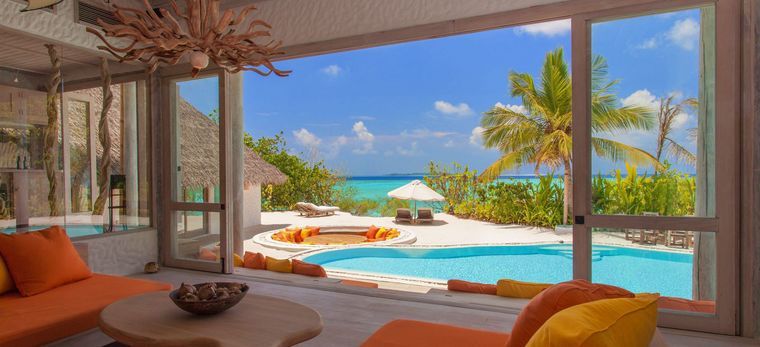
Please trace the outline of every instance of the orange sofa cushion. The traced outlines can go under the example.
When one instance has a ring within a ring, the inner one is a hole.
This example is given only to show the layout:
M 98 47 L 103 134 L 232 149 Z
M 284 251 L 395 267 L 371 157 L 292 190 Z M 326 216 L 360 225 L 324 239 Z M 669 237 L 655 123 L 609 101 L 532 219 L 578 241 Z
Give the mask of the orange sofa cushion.
M 310 236 L 315 236 L 319 235 L 321 228 L 322 227 L 314 226 L 307 226 L 307 228 L 311 230 Z
M 496 295 L 497 291 L 496 285 L 490 284 L 486 284 L 474 282 L 470 282 L 461 280 L 452 279 L 447 282 L 447 286 L 448 290 L 453 291 L 465 292 L 474 293 Z
M 64 229 L 58 226 L 54 226 L 49 228 L 27 233 L 4 234 L 0 233 L 0 254 L 4 259 L 18 291 L 24 296 L 29 296 L 41 293 L 65 284 L 89 278 L 92 273 L 75 249 Z
M 245 252 L 244 257 L 244 262 L 243 266 L 246 268 L 262 270 L 266 270 L 266 259 L 264 255 L 260 253 Z
M 289 259 L 277 259 L 272 257 L 266 256 L 265 258 L 266 266 L 266 270 L 275 272 L 288 273 L 292 273 L 293 271 L 292 261 Z
M 292 263 L 292 273 L 296 274 L 315 277 L 327 277 L 326 272 L 322 266 L 305 262 L 293 258 Z
M 690 300 L 682 298 L 670 297 L 659 297 L 658 302 L 658 307 L 664 309 L 694 312 L 705 313 L 715 313 L 715 301 L 699 300 Z
M 525 346 L 534 334 L 544 323 L 556 313 L 572 306 L 603 299 L 620 298 L 633 298 L 634 294 L 624 289 L 608 285 L 591 283 L 585 280 L 578 279 L 553 285 L 535 296 L 520 313 L 515 322 L 507 347 L 520 347 Z
M 381 229 L 373 225 L 371 226 L 370 226 L 365 236 L 366 236 L 367 239 L 377 239 L 376 234 Z
M 510 335 L 504 333 L 473 329 L 449 325 L 409 320 L 394 320 L 384 325 L 372 335 L 363 343 L 361 347 L 378 347 L 409 346 L 420 347 L 475 346 L 482 347 L 495 346 L 504 347 Z
M 496 285 L 498 296 L 530 299 L 534 297 L 544 290 L 552 286 L 552 284 L 519 281 L 510 279 L 499 279 Z
M 0 257 L 0 294 L 13 290 L 15 290 L 15 286 L 12 278 L 2 257 Z
M 201 248 L 198 255 L 198 259 L 208 261 L 217 261 L 218 258 L 216 253 L 213 251 L 207 248 Z
M 94 274 L 90 278 L 58 287 L 34 296 L 24 297 L 15 291 L 0 295 L 0 346 L 38 346 L 97 327 L 100 311 L 108 305 L 120 299 L 142 293 L 172 289 L 170 284 L 113 276 Z

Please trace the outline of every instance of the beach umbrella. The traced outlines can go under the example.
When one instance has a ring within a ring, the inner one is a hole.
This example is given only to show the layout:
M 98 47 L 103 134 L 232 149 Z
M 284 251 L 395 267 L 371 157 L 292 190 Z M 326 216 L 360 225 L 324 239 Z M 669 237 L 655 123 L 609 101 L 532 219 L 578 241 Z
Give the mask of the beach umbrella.
M 403 186 L 393 190 L 387 193 L 388 196 L 394 198 L 404 200 L 414 200 L 415 206 L 414 204 L 415 213 L 416 215 L 416 201 L 424 201 L 428 202 L 433 201 L 445 201 L 445 198 L 434 190 L 427 186 L 419 180 L 413 180 L 413 181 Z

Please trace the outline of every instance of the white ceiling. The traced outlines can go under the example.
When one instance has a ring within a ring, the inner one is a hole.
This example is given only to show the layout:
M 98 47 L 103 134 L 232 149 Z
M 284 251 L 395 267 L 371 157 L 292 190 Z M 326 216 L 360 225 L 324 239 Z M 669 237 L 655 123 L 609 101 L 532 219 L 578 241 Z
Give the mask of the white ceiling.
M 50 70 L 51 64 L 47 49 L 44 45 L 50 42 L 43 40 L 7 31 L 0 31 L 0 66 L 8 68 L 15 69 L 41 74 L 47 74 Z M 99 57 L 84 51 L 67 47 L 58 46 L 59 52 L 62 58 L 62 70 L 73 70 L 97 68 L 99 63 Z

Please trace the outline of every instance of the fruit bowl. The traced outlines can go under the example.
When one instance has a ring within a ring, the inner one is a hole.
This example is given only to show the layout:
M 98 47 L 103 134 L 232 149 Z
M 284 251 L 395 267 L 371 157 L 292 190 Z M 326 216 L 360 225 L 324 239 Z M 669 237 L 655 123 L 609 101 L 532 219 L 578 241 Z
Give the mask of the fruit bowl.
M 191 285 L 184 283 L 177 289 L 170 292 L 169 296 L 176 305 L 183 310 L 196 315 L 211 315 L 220 313 L 234 306 L 241 301 L 247 293 L 249 289 L 248 285 L 244 283 L 224 282 L 209 282 Z

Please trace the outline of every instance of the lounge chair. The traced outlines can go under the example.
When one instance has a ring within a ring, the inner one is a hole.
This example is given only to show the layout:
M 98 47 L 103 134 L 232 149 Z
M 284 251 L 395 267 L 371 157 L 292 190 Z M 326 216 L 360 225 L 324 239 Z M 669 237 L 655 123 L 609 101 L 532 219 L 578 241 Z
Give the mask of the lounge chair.
M 685 249 L 690 248 L 693 236 L 691 232 L 683 231 L 668 231 L 667 234 L 666 246 L 674 246 L 679 245 Z
M 309 217 L 318 216 L 326 216 L 333 215 L 341 208 L 333 206 L 318 206 L 311 203 L 299 202 L 295 204 L 300 215 Z
M 404 222 L 407 223 L 411 223 L 413 220 L 412 214 L 409 208 L 397 208 L 396 213 L 395 222 L 398 223 Z
M 417 211 L 417 216 L 416 221 L 422 223 L 431 223 L 434 221 L 434 217 L 433 210 L 430 208 L 419 208 Z

